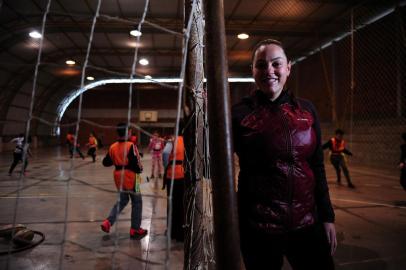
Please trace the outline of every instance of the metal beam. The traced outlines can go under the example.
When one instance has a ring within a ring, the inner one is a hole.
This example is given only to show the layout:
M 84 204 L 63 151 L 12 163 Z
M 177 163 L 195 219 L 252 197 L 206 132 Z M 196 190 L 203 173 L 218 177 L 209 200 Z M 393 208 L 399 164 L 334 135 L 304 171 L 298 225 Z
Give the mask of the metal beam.
M 232 134 L 231 125 L 230 100 L 227 79 L 227 61 L 223 4 L 223 0 L 207 0 L 205 3 L 205 17 L 210 19 L 206 21 L 206 51 L 211 53 L 206 55 L 207 87 L 209 115 L 210 137 L 211 175 L 213 190 L 213 203 L 216 261 L 216 269 L 236 270 L 241 268 L 238 221 L 236 195 L 234 191 L 233 148 L 231 134 Z

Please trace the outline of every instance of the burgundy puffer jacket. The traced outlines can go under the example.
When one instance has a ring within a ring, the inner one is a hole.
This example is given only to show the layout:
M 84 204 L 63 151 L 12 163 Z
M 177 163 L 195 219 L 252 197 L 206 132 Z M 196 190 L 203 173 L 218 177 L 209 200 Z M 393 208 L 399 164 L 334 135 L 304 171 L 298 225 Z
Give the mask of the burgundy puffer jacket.
M 234 146 L 240 162 L 239 189 L 239 204 L 240 226 L 268 233 L 279 233 L 297 229 L 312 225 L 318 220 L 325 222 L 334 222 L 334 215 L 329 196 L 324 168 L 318 119 L 313 106 L 310 102 L 294 98 L 285 90 L 278 99 L 272 102 L 260 91 L 256 91 L 253 96 L 246 98 L 240 103 L 233 107 L 233 120 Z

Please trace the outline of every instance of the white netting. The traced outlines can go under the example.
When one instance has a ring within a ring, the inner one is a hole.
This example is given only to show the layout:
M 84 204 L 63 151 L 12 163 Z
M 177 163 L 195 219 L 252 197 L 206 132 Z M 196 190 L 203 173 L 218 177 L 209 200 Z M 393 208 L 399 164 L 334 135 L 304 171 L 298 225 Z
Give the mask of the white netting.
M 145 1 L 143 12 L 139 20 L 133 20 L 100 13 L 102 0 L 98 0 L 93 17 L 86 50 L 86 55 L 81 68 L 81 78 L 80 89 L 84 89 L 88 69 L 97 70 L 109 75 L 132 79 L 139 77 L 144 78 L 144 74 L 136 72 L 139 47 L 135 47 L 130 74 L 107 69 L 89 63 L 89 58 L 92 53 L 92 48 L 97 46 L 94 42 L 93 37 L 99 20 L 114 21 L 138 26 L 137 30 L 141 32 L 144 24 L 171 35 L 182 37 L 182 62 L 179 68 L 181 81 L 178 85 L 178 97 L 176 119 L 174 126 L 174 150 L 177 146 L 177 137 L 179 133 L 182 108 L 184 104 L 182 99 L 185 89 L 190 92 L 195 106 L 188 118 L 185 129 L 193 128 L 195 135 L 193 143 L 196 151 L 187 154 L 186 167 L 193 168 L 188 172 L 195 170 L 189 181 L 194 184 L 185 190 L 185 209 L 189 215 L 185 222 L 187 245 L 185 249 L 187 258 L 185 269 L 206 268 L 214 263 L 214 259 L 212 239 L 213 235 L 212 222 L 211 189 L 209 170 L 207 105 L 205 92 L 203 88 L 203 21 L 202 2 L 194 0 L 190 8 L 190 15 L 183 33 L 179 33 L 147 20 L 149 1 Z M 70 217 L 72 210 L 77 211 L 79 209 L 71 209 L 70 205 L 72 200 L 71 187 L 72 182 L 85 186 L 92 186 L 90 182 L 79 178 L 74 171 L 82 165 L 71 158 L 67 178 L 63 179 L 65 185 L 62 240 L 56 244 L 60 248 L 57 268 L 62 269 L 68 256 L 65 251 L 67 245 L 82 246 L 69 237 Z M 58 66 L 54 63 L 41 62 L 42 50 L 42 45 L 47 36 L 46 29 L 47 21 L 54 16 L 84 16 L 66 12 L 52 11 L 52 1 L 49 0 L 44 11 L 41 31 L 42 37 L 39 48 L 30 103 L 29 117 L 27 121 L 25 138 L 28 138 L 31 133 L 31 123 L 33 119 L 38 123 L 56 128 L 54 123 L 33 114 L 35 104 L 36 91 L 40 65 Z M 122 239 L 119 233 L 120 218 L 118 217 L 113 230 L 114 238 L 114 246 L 110 249 L 99 249 L 92 247 L 83 247 L 92 251 L 95 257 L 108 256 L 110 261 L 106 263 L 113 269 L 121 269 L 120 261 L 128 255 L 128 260 L 135 259 L 143 263 L 147 270 L 149 265 L 149 243 L 148 241 L 146 256 L 137 257 L 120 250 L 120 243 Z M 70 123 L 58 124 L 58 128 L 64 128 L 75 127 L 74 146 L 77 145 L 81 130 L 81 125 L 85 124 L 114 132 L 117 126 L 100 123 L 82 118 L 83 90 L 78 97 L 78 104 L 76 121 Z M 168 198 L 168 222 L 165 258 L 151 263 L 153 265 L 160 265 L 167 269 L 171 268 L 171 221 L 173 184 Z M 185 83 L 187 58 L 189 52 L 196 48 L 200 50 L 200 58 L 196 63 L 200 68 L 199 74 L 188 74 L 189 81 Z M 137 129 L 144 134 L 151 136 L 149 132 L 132 122 L 133 85 L 130 81 L 128 92 L 127 129 L 131 127 Z M 23 167 L 17 190 L 12 193 L 16 195 L 12 221 L 13 226 L 19 223 L 18 216 L 18 211 L 20 199 L 20 191 L 26 188 Z M 193 39 L 192 49 L 189 50 L 189 41 L 191 29 L 197 29 L 197 41 Z M 9 269 L 11 260 L 13 260 L 12 253 L 13 248 L 10 243 L 8 253 L 6 268 Z M 153 79 L 148 79 L 154 84 L 173 89 L 173 85 L 160 82 Z M 148 195 L 142 196 L 156 200 L 167 199 L 159 194 Z M 113 189 L 97 187 L 99 191 L 113 193 Z M 194 253 L 198 253 L 203 246 L 203 255 L 195 256 Z M 124 167 L 121 176 L 121 184 L 124 180 Z M 116 192 L 118 203 L 120 200 L 120 192 Z M 76 147 L 73 147 L 73 157 L 76 155 Z M 175 159 L 172 165 L 174 176 Z M 197 201 L 204 204 L 196 206 Z M 47 181 L 54 181 L 51 176 Z M 138 35 L 137 42 L 142 38 Z M 94 224 L 97 229 L 100 224 Z M 42 181 L 31 184 L 36 185 Z M 201 187 L 196 187 L 197 182 Z M 191 121 L 195 123 L 190 126 Z M 105 177 L 111 179 L 110 175 Z M 195 237 L 197 231 L 199 236 Z M 191 82 L 190 77 L 194 77 Z M 184 140 L 188 140 L 187 135 Z

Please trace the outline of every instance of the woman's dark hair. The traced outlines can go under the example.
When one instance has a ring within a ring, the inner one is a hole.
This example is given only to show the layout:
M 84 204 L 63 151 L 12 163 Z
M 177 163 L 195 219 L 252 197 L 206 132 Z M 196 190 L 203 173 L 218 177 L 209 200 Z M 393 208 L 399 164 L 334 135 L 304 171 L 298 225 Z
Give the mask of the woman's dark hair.
M 266 39 L 257 43 L 254 48 L 252 54 L 251 63 L 253 63 L 255 56 L 256 51 L 262 46 L 265 45 L 269 45 L 273 44 L 278 46 L 283 49 L 283 50 L 288 61 L 289 61 L 289 58 L 287 53 L 282 43 L 282 42 L 279 41 L 274 39 Z

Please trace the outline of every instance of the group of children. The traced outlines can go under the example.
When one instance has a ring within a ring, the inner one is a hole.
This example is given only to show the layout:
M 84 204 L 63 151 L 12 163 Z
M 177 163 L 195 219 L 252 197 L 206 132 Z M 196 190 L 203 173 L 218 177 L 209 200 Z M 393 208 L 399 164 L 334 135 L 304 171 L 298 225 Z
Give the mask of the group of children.
M 142 199 L 140 191 L 140 175 L 143 169 L 141 162 L 141 156 L 137 147 L 137 137 L 125 123 L 119 123 L 116 129 L 118 137 L 117 141 L 111 145 L 102 163 L 105 167 L 114 166 L 113 178 L 117 189 L 120 193 L 120 199 L 112 208 L 109 215 L 101 224 L 102 231 L 109 233 L 112 226 L 115 222 L 119 213 L 123 210 L 130 200 L 132 205 L 130 237 L 134 239 L 141 239 L 149 232 L 141 227 L 142 209 Z M 183 205 L 182 201 L 184 173 L 183 168 L 184 153 L 183 136 L 178 136 L 177 149 L 173 151 L 174 143 L 174 136 L 169 136 L 164 139 L 159 137 L 158 133 L 154 132 L 149 142 L 148 149 L 152 156 L 152 163 L 151 178 L 158 177 L 163 177 L 163 188 L 166 188 L 169 196 L 170 185 L 174 185 L 172 220 L 172 238 L 183 242 Z M 356 188 L 351 180 L 344 155 L 352 156 L 351 152 L 347 149 L 343 138 L 344 130 L 337 129 L 334 136 L 323 145 L 323 149 L 330 149 L 330 160 L 336 172 L 338 184 L 341 184 L 341 170 L 343 171 L 349 188 Z M 31 137 L 26 140 L 23 133 L 9 141 L 16 144 L 13 154 L 13 161 L 9 170 L 10 176 L 19 162 L 23 163 L 23 174 L 28 164 L 27 154 L 31 156 L 29 148 Z M 406 191 L 406 133 L 402 133 L 402 137 L 405 143 L 401 145 L 401 156 L 399 166 L 401 173 L 400 181 L 402 186 Z M 75 137 L 72 132 L 68 132 L 66 139 L 71 159 L 76 152 L 82 159 L 86 157 L 81 153 L 79 143 L 75 142 Z M 96 159 L 96 150 L 100 145 L 93 131 L 89 136 L 87 146 L 89 155 L 95 163 Z M 172 159 L 175 159 L 175 169 L 171 170 Z M 172 171 L 176 171 L 174 175 L 170 175 Z M 164 167 L 164 175 L 161 175 Z M 177 180 L 172 183 L 172 179 Z
M 73 157 L 76 152 L 82 159 L 85 159 L 85 157 L 82 153 L 80 149 L 80 144 L 77 142 L 75 142 L 75 137 L 73 133 L 69 131 L 67 134 L 66 139 L 66 143 L 68 147 L 70 155 L 70 158 L 74 158 Z M 97 148 L 102 146 L 103 145 L 99 145 L 100 139 L 97 139 L 94 133 L 92 131 L 89 135 L 88 142 L 86 145 L 88 149 L 87 155 L 92 157 L 92 161 L 95 162 L 96 160 L 96 152 Z

